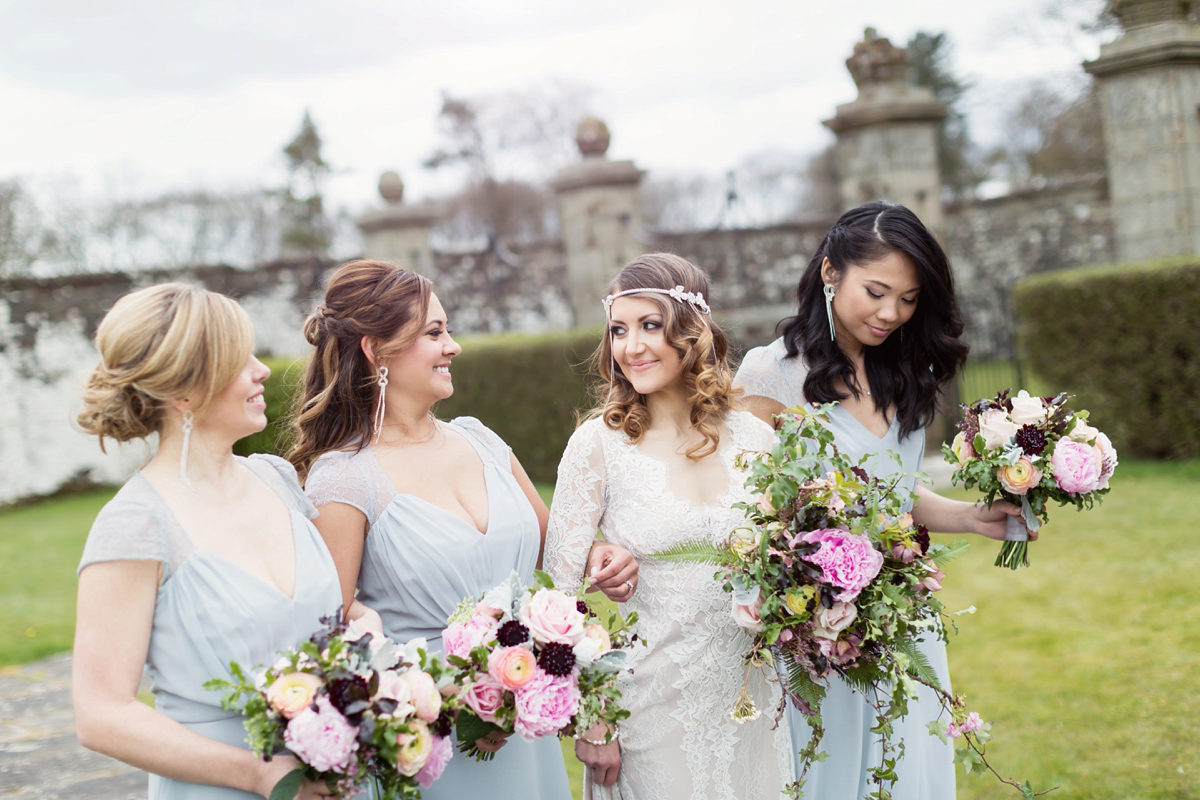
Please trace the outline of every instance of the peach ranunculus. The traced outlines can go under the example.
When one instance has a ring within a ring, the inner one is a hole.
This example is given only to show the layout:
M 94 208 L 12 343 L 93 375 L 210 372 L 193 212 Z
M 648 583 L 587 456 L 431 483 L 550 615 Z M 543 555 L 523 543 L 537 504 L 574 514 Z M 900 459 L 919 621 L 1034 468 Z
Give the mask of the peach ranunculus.
M 989 409 L 979 414 L 979 434 L 984 440 L 985 448 L 989 451 L 1005 447 L 1010 443 L 1020 426 L 1015 424 L 1004 410 L 996 409 Z
M 997 468 L 997 478 L 1005 490 L 1015 495 L 1024 495 L 1032 488 L 1038 485 L 1042 478 L 1042 471 L 1034 465 L 1027 456 L 1023 456 L 1014 464 Z
M 420 718 L 431 723 L 437 719 L 441 712 L 442 696 L 432 676 L 421 670 L 413 668 L 403 674 L 408 684 L 411 692 L 411 702 Z
M 528 627 L 535 641 L 545 644 L 550 643 L 576 644 L 582 638 L 585 618 L 577 607 L 577 599 L 555 589 L 542 589 L 523 598 L 518 613 L 518 620 Z
M 951 444 L 951 450 L 960 466 L 976 456 L 973 446 L 967 439 L 964 433 L 960 431 L 956 435 Z
M 407 776 L 411 777 L 417 774 L 429 759 L 433 749 L 433 737 L 426 724 L 418 720 L 410 720 L 407 725 L 415 732 L 398 734 L 397 739 L 398 748 L 396 756 L 396 766 L 398 771 Z
M 286 718 L 290 719 L 311 705 L 315 698 L 318 689 L 324 684 L 318 676 L 303 672 L 292 672 L 277 677 L 267 691 L 267 698 L 269 703 Z
M 517 646 L 497 648 L 489 656 L 487 673 L 507 689 L 515 691 L 523 687 L 531 681 L 536 673 L 536 659 L 532 651 L 525 647 Z

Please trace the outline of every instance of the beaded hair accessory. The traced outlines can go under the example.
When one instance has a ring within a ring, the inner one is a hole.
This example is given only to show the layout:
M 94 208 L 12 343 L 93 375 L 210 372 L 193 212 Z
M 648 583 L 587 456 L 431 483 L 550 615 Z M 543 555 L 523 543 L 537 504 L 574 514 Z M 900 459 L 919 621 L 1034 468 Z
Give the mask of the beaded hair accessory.
M 673 289 L 650 288 L 636 288 L 625 290 L 606 296 L 602 301 L 606 311 L 606 317 L 611 317 L 611 306 L 614 299 L 627 295 L 641 293 L 654 293 L 666 295 L 681 303 L 686 303 L 706 315 L 710 315 L 710 309 L 703 295 L 698 292 L 687 292 L 682 285 L 676 285 Z

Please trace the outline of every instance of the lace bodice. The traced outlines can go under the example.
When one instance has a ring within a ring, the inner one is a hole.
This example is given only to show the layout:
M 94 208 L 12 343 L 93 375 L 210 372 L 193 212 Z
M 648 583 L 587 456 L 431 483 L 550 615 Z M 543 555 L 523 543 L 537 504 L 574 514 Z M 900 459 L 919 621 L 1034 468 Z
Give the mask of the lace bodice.
M 669 563 L 650 556 L 676 543 L 699 539 L 722 541 L 743 517 L 731 504 L 750 498 L 744 486 L 745 475 L 734 468 L 733 460 L 738 451 L 768 448 L 773 439 L 770 428 L 746 412 L 733 412 L 726 419 L 729 435 L 715 454 L 727 468 L 728 486 L 715 503 L 698 505 L 671 493 L 667 464 L 643 452 L 622 433 L 608 429 L 599 418 L 585 423 L 573 434 L 560 464 L 545 553 L 545 566 L 560 586 L 574 587 L 582 580 L 587 554 L 598 527 L 609 541 L 626 547 L 640 561 L 639 588 L 624 608 L 639 612 L 638 632 L 648 646 L 635 648 L 630 662 L 634 673 L 621 683 L 631 717 L 622 726 L 622 767 L 618 785 L 621 798 L 776 798 L 790 770 L 789 742 L 771 732 L 771 713 L 779 699 L 778 687 L 768 683 L 762 670 L 753 671 L 748 688 L 765 716 L 740 726 L 730 716 L 746 675 L 743 659 L 753 639 L 730 619 L 731 599 L 715 579 L 712 565 Z

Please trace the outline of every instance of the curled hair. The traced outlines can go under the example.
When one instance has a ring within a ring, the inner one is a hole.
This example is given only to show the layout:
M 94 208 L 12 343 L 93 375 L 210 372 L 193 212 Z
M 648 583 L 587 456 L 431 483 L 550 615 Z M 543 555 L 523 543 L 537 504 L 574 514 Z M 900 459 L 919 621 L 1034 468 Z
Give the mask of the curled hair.
M 288 456 L 303 480 L 314 461 L 326 451 L 366 446 L 372 433 L 374 408 L 379 394 L 376 366 L 368 359 L 361 345 L 364 336 L 373 342 L 375 362 L 388 358 L 416 339 L 427 315 L 432 284 L 425 278 L 384 261 L 354 260 L 339 266 L 327 284 L 323 303 L 305 320 L 304 337 L 315 349 L 304 371 L 301 390 L 291 413 L 293 444 Z
M 876 200 L 845 212 L 825 236 L 798 283 L 798 314 L 780 322 L 788 359 L 801 354 L 808 368 L 803 389 L 805 400 L 822 403 L 844 400 L 848 395 L 835 388 L 838 378 L 858 398 L 860 391 L 853 362 L 830 337 L 821 274 L 822 263 L 827 257 L 840 282 L 849 267 L 865 265 L 894 253 L 905 255 L 915 266 L 921 291 L 912 317 L 879 345 L 863 347 L 865 367 L 875 408 L 886 417 L 894 405 L 901 438 L 930 424 L 936 414 L 941 388 L 957 374 L 966 360 L 968 347 L 960 338 L 965 325 L 955 298 L 953 277 L 947 256 L 930 231 L 911 210 L 903 206 Z
M 182 283 L 166 283 L 131 292 L 118 300 L 101 321 L 94 339 L 102 361 L 89 376 L 77 422 L 83 431 L 99 436 L 102 451 L 105 437 L 125 443 L 160 431 L 167 403 L 188 399 L 194 412 L 201 415 L 218 393 L 227 388 L 244 368 L 253 350 L 254 336 L 250 318 L 237 302 L 218 293 Z
M 732 386 L 732 372 L 727 361 L 729 346 L 726 334 L 706 315 L 687 302 L 681 302 L 659 293 L 648 292 L 628 295 L 656 303 L 662 315 L 665 341 L 678 353 L 682 362 L 681 376 L 688 393 L 691 425 L 705 440 L 686 451 L 687 458 L 698 460 L 716 451 L 719 444 L 719 426 L 741 392 Z M 619 367 L 614 369 L 611 329 L 606 331 L 590 361 L 602 380 L 597 386 L 596 406 L 589 415 L 601 417 L 610 429 L 623 431 L 634 442 L 640 441 L 651 422 L 645 396 L 638 393 Z M 655 253 L 640 256 L 625 266 L 609 285 L 608 294 L 635 289 L 670 289 L 681 285 L 686 292 L 700 294 L 708 299 L 709 283 L 707 273 L 684 259 L 673 254 Z

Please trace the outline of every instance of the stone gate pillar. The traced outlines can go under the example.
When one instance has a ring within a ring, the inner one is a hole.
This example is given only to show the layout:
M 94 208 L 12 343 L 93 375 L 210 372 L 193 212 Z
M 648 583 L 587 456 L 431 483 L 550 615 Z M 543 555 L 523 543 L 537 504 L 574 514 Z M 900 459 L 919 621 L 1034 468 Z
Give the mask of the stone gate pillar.
M 1112 9 L 1122 22 L 1123 36 L 1101 48 L 1099 58 L 1083 66 L 1099 83 L 1105 134 L 1108 179 L 1118 259 L 1137 261 L 1168 256 L 1200 253 L 1200 27 L 1188 21 L 1189 0 L 1113 0 Z
M 388 261 L 404 269 L 419 273 L 436 283 L 437 276 L 429 241 L 430 230 L 439 218 L 439 209 L 433 203 L 403 204 L 404 183 L 396 172 L 389 171 L 382 174 L 379 184 L 379 192 L 387 204 L 384 209 L 367 212 L 356 222 L 364 236 L 364 257 Z
M 639 187 L 645 172 L 635 167 L 632 161 L 613 161 L 606 157 L 610 136 L 607 126 L 597 118 L 586 118 L 579 124 L 576 141 L 583 159 L 560 170 L 552 182 L 558 201 L 563 243 L 565 250 L 569 299 L 574 312 L 576 327 L 601 325 L 605 318 L 601 302 L 606 286 L 623 266 L 645 249 L 637 238 L 643 223 Z
M 881 199 L 905 205 L 936 231 L 943 222 L 939 167 L 938 127 L 948 113 L 945 104 L 937 100 L 930 89 L 912 84 L 909 78 L 910 56 L 906 50 L 893 45 L 869 27 L 846 63 L 859 91 L 857 100 L 838 106 L 834 118 L 822 122 L 838 137 L 835 149 L 840 200 L 844 210 L 872 200 Z

